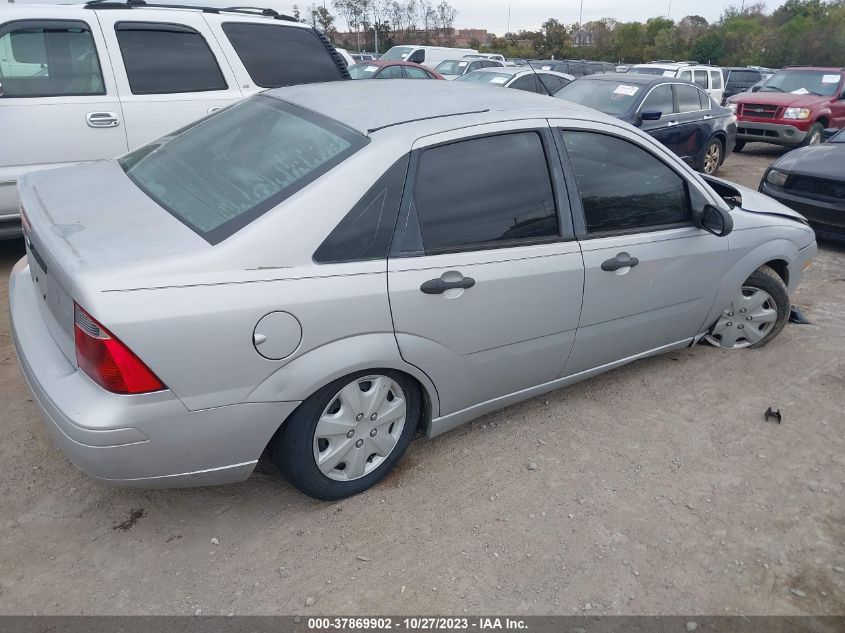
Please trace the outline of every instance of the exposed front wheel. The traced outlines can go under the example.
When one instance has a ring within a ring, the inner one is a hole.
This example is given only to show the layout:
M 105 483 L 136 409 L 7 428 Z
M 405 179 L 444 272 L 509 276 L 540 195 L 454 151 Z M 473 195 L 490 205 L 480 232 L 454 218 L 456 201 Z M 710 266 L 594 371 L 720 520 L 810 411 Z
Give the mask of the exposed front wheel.
M 737 295 L 705 337 L 708 342 L 718 347 L 729 349 L 758 348 L 767 344 L 780 333 L 788 319 L 790 311 L 790 303 L 785 284 L 773 269 L 763 265 L 748 278 Z
M 803 142 L 803 146 L 811 146 L 820 144 L 823 139 L 823 126 L 819 123 L 814 123 L 811 127 Z
M 698 171 L 708 175 L 712 175 L 716 173 L 722 161 L 722 145 L 720 141 L 714 138 L 709 141 L 701 154 L 696 167 Z
M 406 375 L 389 370 L 374 370 L 354 374 L 337 380 L 318 391 L 302 403 L 283 425 L 271 448 L 272 459 L 289 481 L 302 492 L 318 499 L 333 500 L 353 495 L 368 489 L 384 477 L 404 453 L 417 428 L 420 415 L 420 391 L 416 383 Z

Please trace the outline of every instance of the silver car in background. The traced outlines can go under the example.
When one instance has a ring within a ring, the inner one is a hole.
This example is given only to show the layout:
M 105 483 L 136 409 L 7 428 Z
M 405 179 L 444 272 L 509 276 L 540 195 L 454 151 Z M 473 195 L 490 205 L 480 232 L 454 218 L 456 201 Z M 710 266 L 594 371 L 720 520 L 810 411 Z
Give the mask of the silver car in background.
M 813 233 L 801 216 L 763 195 L 716 179 L 704 179 L 647 134 L 593 110 L 517 90 L 486 91 L 439 81 L 321 83 L 267 91 L 116 160 L 28 175 L 19 184 L 28 254 L 13 269 L 9 289 L 13 337 L 21 365 L 54 439 L 74 463 L 95 477 L 124 485 L 155 487 L 218 484 L 246 479 L 265 450 L 296 487 L 319 499 L 336 499 L 363 491 L 380 480 L 398 461 L 416 432 L 436 436 L 485 413 L 590 377 L 634 360 L 707 340 L 724 348 L 758 347 L 778 335 L 789 314 L 789 299 L 816 250 Z

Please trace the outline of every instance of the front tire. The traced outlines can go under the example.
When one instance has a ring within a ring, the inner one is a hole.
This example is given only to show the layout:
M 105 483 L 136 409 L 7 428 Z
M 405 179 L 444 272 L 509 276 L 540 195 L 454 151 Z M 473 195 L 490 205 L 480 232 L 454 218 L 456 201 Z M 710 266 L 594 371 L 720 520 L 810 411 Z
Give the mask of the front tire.
M 723 159 L 723 151 L 721 141 L 717 138 L 712 138 L 706 145 L 701 153 L 696 166 L 696 170 L 707 175 L 713 175 L 718 171 Z
M 823 137 L 823 132 L 824 126 L 820 123 L 814 123 L 811 127 L 801 146 L 812 146 L 821 144 Z
M 303 402 L 282 426 L 272 443 L 270 454 L 273 461 L 286 478 L 301 492 L 320 500 L 335 500 L 358 494 L 378 483 L 402 457 L 418 427 L 421 409 L 420 389 L 416 382 L 405 374 L 390 370 L 380 369 L 358 372 L 339 379 L 322 388 Z
M 745 282 L 737 295 L 705 337 L 707 342 L 724 349 L 760 348 L 767 344 L 779 334 L 788 320 L 790 312 L 790 302 L 786 286 L 781 278 L 772 268 L 764 265 L 754 272 Z

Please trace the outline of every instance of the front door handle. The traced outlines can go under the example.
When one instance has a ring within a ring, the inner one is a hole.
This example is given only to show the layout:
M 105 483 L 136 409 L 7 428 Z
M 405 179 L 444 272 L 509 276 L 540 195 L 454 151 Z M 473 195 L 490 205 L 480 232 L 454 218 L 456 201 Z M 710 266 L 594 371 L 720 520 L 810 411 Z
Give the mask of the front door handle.
M 631 257 L 628 253 L 622 252 L 613 258 L 604 261 L 601 265 L 602 270 L 607 271 L 616 271 L 623 268 L 633 267 L 639 264 L 639 260 L 635 257 Z
M 88 126 L 96 128 L 107 128 L 119 126 L 119 118 L 117 114 L 112 112 L 91 112 L 86 115 L 86 121 Z
M 670 127 L 679 125 L 678 124 L 678 121 L 669 121 L 666 125 Z
M 450 289 L 456 288 L 461 289 L 467 289 L 475 286 L 475 280 L 470 277 L 464 277 L 454 281 L 446 281 L 441 278 L 432 279 L 425 282 L 420 286 L 420 290 L 426 294 L 441 294 Z

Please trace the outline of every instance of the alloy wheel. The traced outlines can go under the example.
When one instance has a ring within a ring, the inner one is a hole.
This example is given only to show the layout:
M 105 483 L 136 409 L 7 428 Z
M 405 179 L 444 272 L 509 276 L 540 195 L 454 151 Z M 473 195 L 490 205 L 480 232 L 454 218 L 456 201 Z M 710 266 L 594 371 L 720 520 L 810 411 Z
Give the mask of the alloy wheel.
M 717 142 L 710 145 L 707 150 L 704 159 L 704 173 L 710 175 L 716 172 L 720 164 L 721 152 L 721 145 Z
M 748 347 L 757 343 L 764 339 L 773 328 L 778 318 L 778 312 L 776 302 L 770 294 L 762 289 L 751 286 L 743 286 L 740 294 L 725 310 L 720 318 L 705 338 L 710 343 L 718 347 L 729 349 L 739 349 Z
M 314 432 L 313 445 L 314 459 L 319 469 L 325 476 L 337 481 L 350 481 L 358 479 L 374 471 L 394 450 L 402 434 L 406 421 L 406 397 L 398 382 L 384 375 L 369 375 L 356 378 L 342 388 L 332 399 L 319 418 Z

